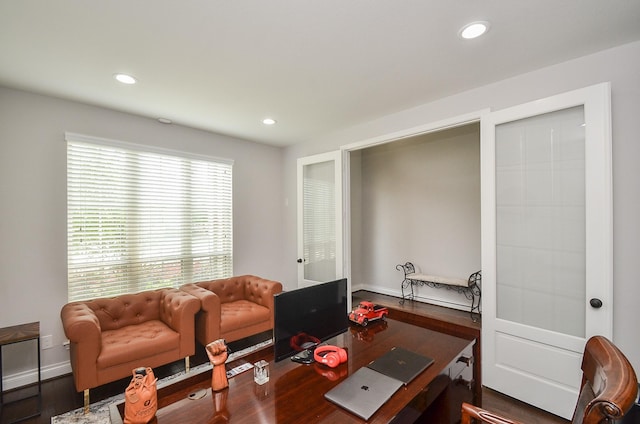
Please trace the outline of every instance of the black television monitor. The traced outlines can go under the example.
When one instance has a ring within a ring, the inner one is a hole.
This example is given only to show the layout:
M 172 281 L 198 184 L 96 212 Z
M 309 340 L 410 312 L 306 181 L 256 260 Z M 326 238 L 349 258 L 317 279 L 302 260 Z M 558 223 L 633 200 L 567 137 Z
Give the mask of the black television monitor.
M 346 331 L 349 327 L 347 304 L 347 279 L 337 280 L 307 287 L 279 293 L 274 298 L 274 354 L 276 362 L 293 356 L 298 358 L 296 354 L 302 352 L 312 352 L 316 345 Z

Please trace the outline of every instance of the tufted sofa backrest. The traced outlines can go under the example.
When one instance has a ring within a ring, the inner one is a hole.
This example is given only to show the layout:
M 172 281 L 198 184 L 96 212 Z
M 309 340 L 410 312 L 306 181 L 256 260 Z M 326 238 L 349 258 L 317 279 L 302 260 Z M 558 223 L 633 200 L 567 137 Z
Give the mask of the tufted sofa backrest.
M 267 306 L 265 303 L 265 299 L 270 299 L 269 295 L 272 289 L 267 283 L 271 283 L 271 281 L 263 279 L 258 277 L 256 277 L 247 280 L 245 284 L 245 299 L 247 300 L 263 306 Z M 282 290 L 280 289 L 278 292 Z
M 272 287 L 266 283 L 273 283 L 263 278 L 251 275 L 243 275 L 222 279 L 197 283 L 197 285 L 215 293 L 220 299 L 221 304 L 241 300 L 247 300 L 264 306 L 264 299 L 270 297 L 264 295 L 270 291 Z
M 197 285 L 210 291 L 215 293 L 220 299 L 221 304 L 245 299 L 245 286 L 246 282 L 244 276 L 242 277 L 234 277 L 197 283 Z
M 139 324 L 151 320 L 157 320 L 161 319 L 160 315 L 161 307 L 161 301 L 166 289 L 160 289 L 133 294 L 126 294 L 111 298 L 104 298 L 96 299 L 84 302 L 87 306 L 93 310 L 99 320 L 102 331 L 118 329 L 130 325 Z

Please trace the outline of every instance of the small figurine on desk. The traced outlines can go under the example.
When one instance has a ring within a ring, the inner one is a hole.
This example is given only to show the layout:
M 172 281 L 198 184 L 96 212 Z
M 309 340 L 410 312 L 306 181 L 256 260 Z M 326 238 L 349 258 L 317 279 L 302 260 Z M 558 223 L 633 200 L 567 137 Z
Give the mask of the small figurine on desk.
M 227 347 L 223 339 L 219 339 L 206 345 L 206 351 L 210 361 L 213 366 L 212 373 L 212 391 L 219 391 L 228 387 L 228 381 L 225 367 L 224 365 L 228 357 Z
M 212 397 L 213 401 L 213 407 L 215 412 L 210 424 L 217 424 L 226 423 L 230 421 L 230 414 L 227 408 L 227 402 L 228 390 L 224 390 L 222 391 L 214 392 Z
M 355 323 L 363 326 L 367 326 L 369 322 L 385 318 L 388 314 L 388 308 L 380 305 L 375 305 L 371 302 L 367 301 L 361 301 L 357 307 L 349 314 L 349 320 Z

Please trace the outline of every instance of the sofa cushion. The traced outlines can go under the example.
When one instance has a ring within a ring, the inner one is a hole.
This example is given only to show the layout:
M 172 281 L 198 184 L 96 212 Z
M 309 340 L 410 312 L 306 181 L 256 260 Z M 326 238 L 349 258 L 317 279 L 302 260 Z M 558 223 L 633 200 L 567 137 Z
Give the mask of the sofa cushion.
M 264 321 L 269 321 L 271 313 L 270 309 L 247 300 L 238 300 L 233 302 L 229 302 L 221 304 L 221 318 L 220 329 L 223 334 L 246 327 L 251 326 Z
M 179 343 L 180 335 L 162 322 L 157 320 L 152 320 L 140 324 L 132 325 L 115 330 L 102 331 L 102 349 L 97 361 L 99 368 L 104 368 L 128 362 L 133 358 L 140 358 L 151 357 L 159 353 L 178 349 Z

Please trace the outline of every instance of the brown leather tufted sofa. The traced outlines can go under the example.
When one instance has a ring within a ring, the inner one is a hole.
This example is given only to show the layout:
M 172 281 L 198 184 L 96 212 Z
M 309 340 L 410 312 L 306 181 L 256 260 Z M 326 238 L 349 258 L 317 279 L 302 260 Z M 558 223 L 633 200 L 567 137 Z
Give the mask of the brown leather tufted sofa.
M 128 294 L 115 297 L 67 303 L 61 310 L 61 318 L 66 336 L 70 341 L 70 357 L 76 390 L 85 392 L 85 409 L 88 405 L 89 389 L 132 375 L 132 369 L 143 366 L 155 367 L 185 358 L 188 369 L 188 357 L 195 353 L 194 317 L 200 308 L 200 301 L 182 290 L 167 288 L 133 294 Z
M 274 318 L 274 295 L 282 291 L 282 283 L 251 275 L 244 275 L 229 278 L 183 285 L 180 289 L 201 299 L 201 310 L 196 317 L 196 339 L 203 345 L 222 338 L 229 342 L 241 339 L 273 328 Z

